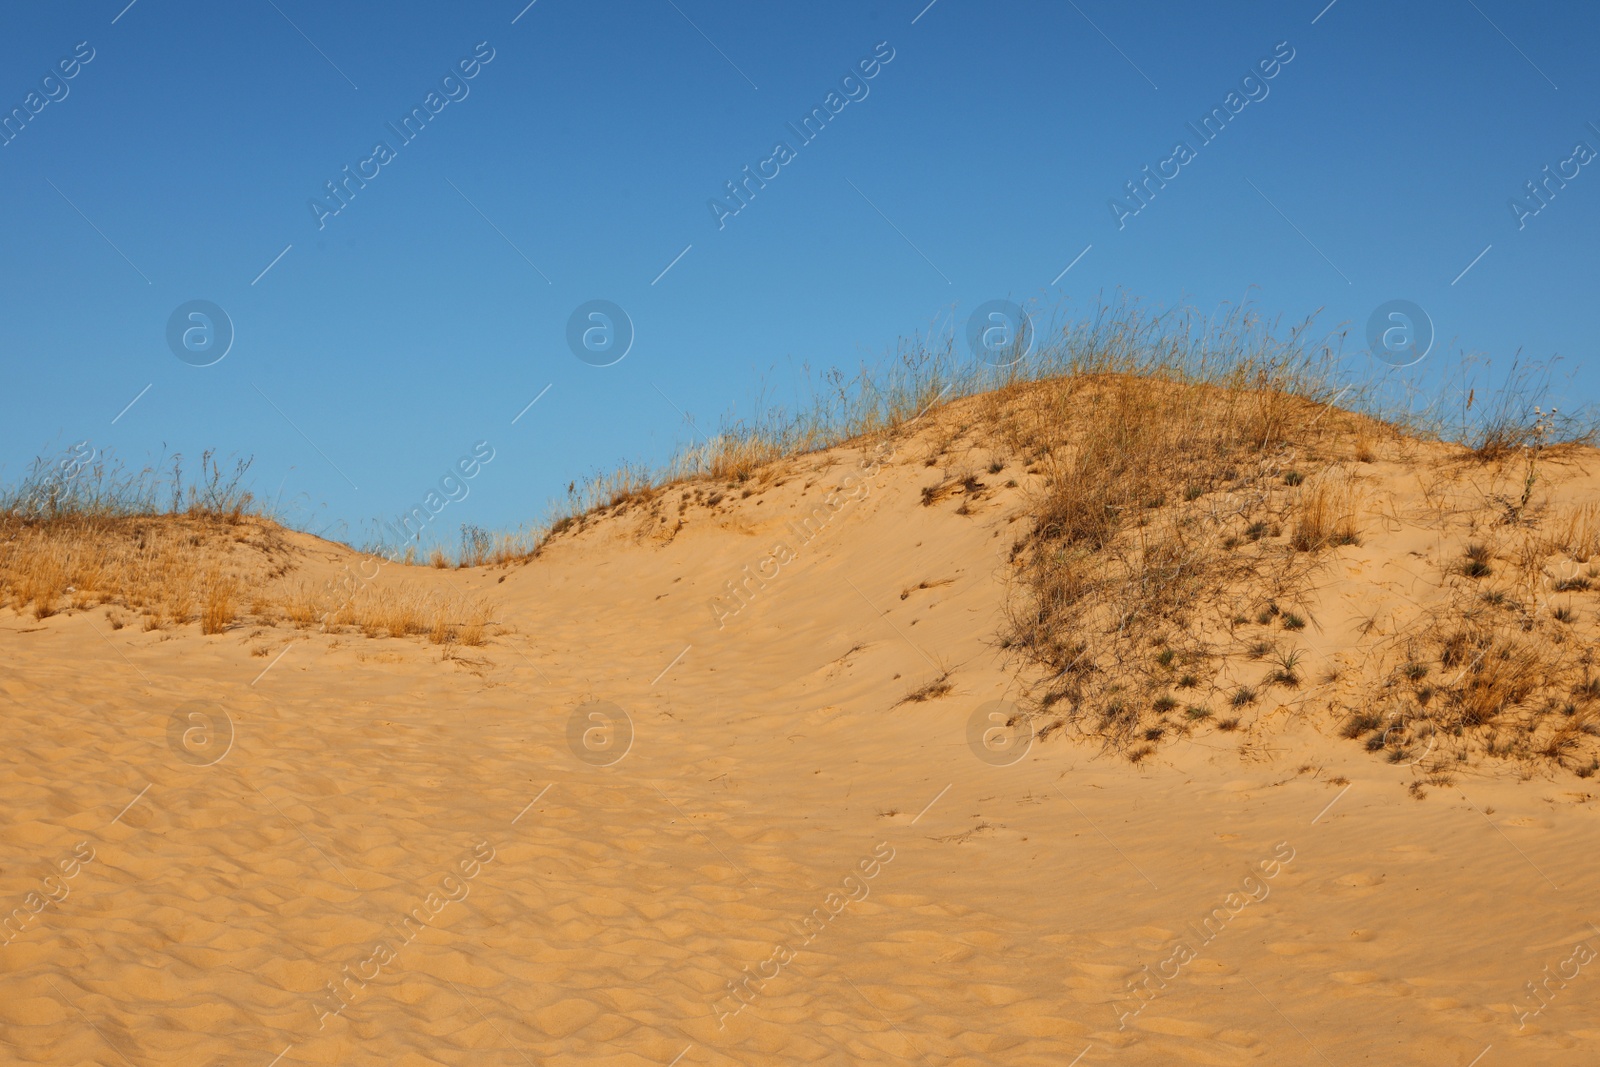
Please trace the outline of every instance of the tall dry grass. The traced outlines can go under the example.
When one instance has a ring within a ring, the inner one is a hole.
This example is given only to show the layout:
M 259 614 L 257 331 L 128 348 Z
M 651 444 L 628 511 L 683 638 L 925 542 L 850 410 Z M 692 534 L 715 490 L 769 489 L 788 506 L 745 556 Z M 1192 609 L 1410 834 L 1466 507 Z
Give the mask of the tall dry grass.
M 758 402 L 754 419 L 724 419 L 719 430 L 678 450 L 663 465 L 625 464 L 570 483 L 565 497 L 550 503 L 545 521 L 518 533 L 515 542 L 522 555 L 501 554 L 497 562 L 532 556 L 553 536 L 582 525 L 593 514 L 653 501 L 666 487 L 696 482 L 736 489 L 789 456 L 860 440 L 890 437 L 954 400 L 979 396 L 994 410 L 1009 404 L 1034 385 L 1117 374 L 1207 384 L 1224 390 L 1252 388 L 1249 432 L 1268 439 L 1277 434 L 1273 421 L 1283 417 L 1279 394 L 1329 399 L 1337 354 L 1330 346 L 1309 341 L 1310 321 L 1290 329 L 1284 339 L 1248 308 L 1234 309 L 1216 319 L 1187 309 L 1154 313 L 1129 299 L 1100 304 L 1087 318 L 1071 318 L 1062 307 L 1048 313 L 1032 307 L 1036 325 L 1034 347 L 1003 367 L 977 361 L 964 348 L 960 324 L 954 316 L 899 341 L 877 365 L 862 364 L 853 375 L 837 368 L 807 377 L 798 402 L 791 406 Z M 1345 389 L 1345 406 L 1360 406 L 1365 395 L 1361 389 Z
M 242 486 L 250 464 L 243 460 L 226 469 L 211 451 L 201 457 L 199 478 L 185 479 L 182 456 L 173 456 L 169 469 L 128 472 L 104 455 L 89 455 L 75 449 L 57 461 L 37 461 L 22 483 L 0 494 L 0 600 L 42 618 L 64 609 L 116 602 L 141 612 L 158 627 L 166 622 L 186 622 L 199 608 L 207 632 L 220 632 L 232 618 L 237 578 L 203 568 L 200 547 L 218 529 L 229 539 L 253 525 L 253 496 Z
M 1000 405 L 998 431 L 1005 446 L 1022 453 L 1044 480 L 1034 502 L 1032 527 L 1013 549 L 1018 579 L 1003 642 L 1047 668 L 1042 704 L 1066 722 L 1132 750 L 1157 730 L 1175 681 L 1187 673 L 1208 675 L 1235 647 L 1232 618 L 1253 614 L 1291 592 L 1314 569 L 1316 552 L 1357 536 L 1358 522 L 1340 482 L 1305 474 L 1341 462 L 1351 416 L 1318 405 L 1322 387 L 1304 361 L 1286 359 L 1218 374 L 1133 373 L 1101 369 L 1026 388 L 1034 399 Z
M 237 616 L 242 579 L 225 564 L 225 550 L 215 548 L 241 538 L 271 537 L 270 531 L 246 520 L 219 529 L 213 522 L 184 515 L 85 521 L 62 520 L 14 527 L 0 545 L 0 602 L 42 619 L 63 610 L 116 604 L 148 616 L 156 629 L 165 623 L 186 623 L 198 614 L 205 634 L 223 632 Z
M 1540 436 L 1534 407 L 1551 387 L 1551 366 L 1516 360 L 1497 389 L 1466 378 L 1466 364 L 1484 362 L 1464 355 L 1459 398 L 1442 388 L 1438 396 L 1389 398 L 1364 377 L 1365 365 L 1347 366 L 1341 350 L 1343 333 L 1313 334 L 1314 317 L 1285 327 L 1244 303 L 1208 315 L 1187 307 L 1158 312 L 1121 293 L 1078 316 L 1066 305 L 1028 305 L 1035 326 L 1032 350 L 1012 352 L 1004 367 L 979 362 L 966 349 L 963 321 L 953 313 L 896 342 L 878 361 L 816 373 L 808 367 L 791 403 L 773 402 L 764 388 L 752 406 L 754 417 L 724 416 L 715 432 L 695 434 L 662 464 L 622 463 L 573 480 L 564 495 L 547 503 L 543 517 L 519 529 L 486 534 L 466 526 L 458 552 L 432 548 L 444 566 L 496 566 L 532 559 L 555 536 L 582 527 L 593 515 L 655 502 L 668 487 L 695 483 L 735 490 L 795 455 L 868 438 L 896 436 L 911 422 L 957 400 L 981 396 L 991 409 L 1005 405 L 1035 385 L 1114 374 L 1202 386 L 1239 394 L 1237 431 L 1263 449 L 1309 421 L 1302 405 L 1331 403 L 1375 420 L 1351 426 L 1355 459 L 1370 460 L 1374 444 L 1398 427 L 1423 438 L 1463 441 L 1482 459 L 1508 455 Z M 1554 419 L 1546 433 L 1563 442 L 1593 439 L 1593 427 L 1579 411 Z M 403 549 L 379 543 L 372 548 L 397 557 Z
M 482 644 L 493 616 L 486 601 L 399 583 L 317 584 L 291 577 L 282 529 L 260 514 L 243 482 L 249 462 L 225 468 L 211 452 L 202 456 L 199 478 L 186 481 L 181 456 L 168 467 L 129 473 L 109 458 L 74 452 L 57 461 L 39 461 L 22 484 L 0 495 L 0 604 L 44 618 L 60 612 L 109 605 L 133 611 L 146 631 L 197 622 L 204 635 L 224 634 L 244 621 L 270 625 L 284 619 L 298 627 L 357 631 L 372 637 L 426 635 L 436 643 Z
M 202 633 L 207 635 L 225 632 L 237 617 L 237 598 L 241 584 L 234 575 L 224 573 L 220 566 L 214 566 L 206 575 L 202 585 L 200 618 Z
M 1348 473 L 1319 478 L 1302 492 L 1293 516 L 1293 532 L 1289 541 L 1296 550 L 1310 552 L 1338 546 L 1358 544 L 1360 537 L 1359 526 L 1360 490 Z
M 1579 505 L 1559 507 L 1544 524 L 1548 534 L 1548 549 L 1564 553 L 1583 563 L 1600 555 L 1600 503 L 1586 502 Z

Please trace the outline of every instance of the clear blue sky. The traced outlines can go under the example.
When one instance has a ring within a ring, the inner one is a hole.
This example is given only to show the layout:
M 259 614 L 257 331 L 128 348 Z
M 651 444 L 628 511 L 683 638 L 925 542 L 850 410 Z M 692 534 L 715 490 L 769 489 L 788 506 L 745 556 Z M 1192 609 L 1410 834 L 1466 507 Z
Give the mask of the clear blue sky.
M 781 5 L 682 0 L 315 4 L 294 0 L 65 2 L 11 10 L 0 46 L 0 114 L 19 109 L 0 148 L 0 191 L 9 210 L 0 265 L 0 351 L 4 356 L 0 478 L 15 480 L 31 457 L 85 439 L 137 465 L 171 450 L 254 455 L 256 491 L 296 505 L 309 527 L 352 539 L 415 503 L 478 440 L 496 455 L 435 524 L 452 544 L 461 521 L 506 528 L 537 517 L 574 477 L 630 459 L 659 460 L 690 435 L 673 403 L 709 429 L 730 409 L 746 413 L 764 379 L 783 392 L 800 364 L 855 366 L 953 306 L 958 317 L 990 298 L 1069 300 L 1080 309 L 1119 287 L 1158 306 L 1236 302 L 1252 287 L 1264 312 L 1350 326 L 1357 351 L 1371 311 L 1390 299 L 1413 300 L 1431 315 L 1439 341 L 1413 375 L 1437 374 L 1456 350 L 1565 358 L 1564 401 L 1593 400 L 1600 167 L 1570 161 L 1579 140 L 1600 149 L 1600 6 L 1456 0 L 1397 5 L 1354 0 L 1230 4 L 859 0 Z M 624 307 L 637 331 L 631 352 L 610 367 L 580 362 L 565 340 L 573 309 L 596 298 Z M 174 309 L 197 298 L 224 308 L 237 334 L 224 360 L 202 368 L 176 358 L 165 336 Z M 748 165 L 777 175 L 720 228 L 708 202 Z M 1120 228 L 1109 203 L 1147 165 L 1178 175 Z M 1575 175 L 1521 224 L 1507 203 L 1548 166 Z M 374 174 L 335 215 L 309 206 L 347 166 Z M 1188 128 L 1233 92 L 1251 98 L 1209 145 Z M 809 144 L 787 128 L 835 92 L 850 99 Z M 433 92 L 439 111 L 408 144 L 389 128 Z M 1165 164 L 1180 139 L 1196 150 L 1188 162 Z M 766 164 L 780 139 L 794 154 Z M 368 164 L 381 140 L 393 157 Z

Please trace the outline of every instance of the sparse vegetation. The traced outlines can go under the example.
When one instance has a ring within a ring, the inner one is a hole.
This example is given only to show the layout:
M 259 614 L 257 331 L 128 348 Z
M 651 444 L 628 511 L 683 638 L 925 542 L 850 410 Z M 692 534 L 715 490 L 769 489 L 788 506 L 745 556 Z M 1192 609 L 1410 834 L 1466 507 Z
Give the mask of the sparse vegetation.
M 1279 652 L 1276 657 L 1278 666 L 1268 678 L 1271 682 L 1290 688 L 1298 687 L 1301 680 L 1298 670 L 1298 665 L 1303 655 L 1299 650 L 1287 653 Z
M 1058 687 L 1077 709 L 1098 708 L 1109 741 L 1132 741 L 1140 735 L 1127 714 L 1113 714 L 1104 696 L 1113 687 L 1154 690 L 1172 659 L 1142 668 L 1129 644 L 1155 640 L 1198 660 L 1221 654 L 1221 648 L 1194 644 L 1204 606 L 1232 601 L 1225 591 L 1269 574 L 1282 583 L 1307 570 L 1311 562 L 1284 549 L 1275 531 L 1294 519 L 1296 489 L 1262 471 L 1265 459 L 1331 427 L 1315 401 L 1329 394 L 1313 357 L 1319 353 L 1293 332 L 1287 341 L 1274 340 L 1256 321 L 1240 315 L 1212 334 L 1182 321 L 1132 317 L 1102 321 L 1073 339 L 1067 374 L 1040 387 L 1003 389 L 993 405 L 992 431 L 1018 452 L 1043 454 L 1044 484 L 1034 505 L 1037 519 L 1022 563 L 1027 592 L 1014 608 L 1007 636 L 1058 674 Z M 1062 638 L 1066 635 L 1103 634 L 1083 650 Z M 1198 684 L 1198 678 L 1187 672 L 1179 683 Z
M 920 703 L 939 698 L 948 694 L 954 689 L 950 679 L 950 671 L 944 669 L 940 674 L 931 680 L 909 691 L 897 702 L 895 706 L 907 703 Z
M 482 643 L 490 615 L 482 602 L 437 592 L 425 592 L 388 577 L 382 583 L 352 579 L 319 585 L 295 576 L 284 530 L 262 513 L 243 484 L 249 461 L 224 467 L 211 452 L 203 455 L 198 480 L 186 481 L 181 457 L 174 456 L 169 468 L 131 473 L 103 455 L 63 479 L 59 463 L 38 462 L 29 478 L 0 498 L 0 602 L 39 618 L 105 606 L 114 630 L 128 624 L 118 610 L 136 613 L 142 633 L 198 622 L 202 635 L 226 634 L 242 621 L 351 629 L 373 637 L 438 633 L 443 640 Z
M 202 588 L 201 628 L 204 635 L 223 633 L 236 618 L 235 603 L 239 583 L 236 578 L 217 567 L 212 569 L 204 578 Z
M 1555 505 L 1544 492 L 1560 474 L 1558 435 L 1580 441 L 1586 434 L 1532 406 L 1516 387 L 1452 430 L 1451 462 L 1483 483 L 1479 498 L 1443 505 L 1453 471 L 1429 472 L 1427 515 L 1391 516 L 1365 498 L 1418 443 L 1378 417 L 1370 395 L 1335 387 L 1335 354 L 1303 324 L 1282 336 L 1244 310 L 1216 322 L 1182 312 L 1155 316 L 1123 303 L 1086 320 L 1041 327 L 1036 355 L 1013 367 L 968 369 L 954 334 L 904 341 L 884 370 L 824 374 L 797 414 L 777 408 L 751 423 L 732 423 L 656 468 L 630 466 L 569 485 L 544 522 L 512 534 L 463 525 L 458 553 L 418 542 L 386 554 L 398 569 L 420 556 L 439 568 L 501 566 L 534 558 L 551 542 L 623 515 L 660 544 L 707 510 L 747 507 L 792 476 L 830 492 L 829 476 L 778 462 L 832 444 L 886 456 L 919 417 L 919 448 L 900 462 L 943 468 L 923 502 L 962 496 L 960 514 L 999 517 L 992 490 L 973 471 L 1026 473 L 1010 561 L 1014 589 L 1000 641 L 1042 671 L 1039 703 L 1058 712 L 1052 723 L 1097 736 L 1129 756 L 1184 730 L 1172 692 L 1182 689 L 1189 723 L 1211 715 L 1198 700 L 1242 709 L 1258 698 L 1237 672 L 1246 657 L 1278 659 L 1257 686 L 1301 686 L 1300 655 L 1274 646 L 1315 618 L 1329 710 L 1371 703 L 1385 716 L 1351 715 L 1342 731 L 1393 755 L 1397 733 L 1428 737 L 1432 760 L 1476 752 L 1591 769 L 1600 736 L 1600 682 L 1593 679 L 1594 591 L 1600 577 L 1600 504 Z M 226 472 L 208 454 L 199 483 L 184 481 L 181 468 L 135 476 L 43 469 L 0 499 L 0 599 L 39 618 L 106 605 L 133 632 L 197 623 L 205 634 L 237 634 L 242 623 L 346 629 L 376 637 L 421 636 L 445 645 L 481 643 L 493 627 L 487 605 L 443 592 L 459 575 L 393 571 L 334 590 L 296 571 L 277 528 L 242 487 L 248 463 Z M 1344 639 L 1312 580 L 1342 562 L 1362 566 L 1379 545 L 1397 519 L 1439 535 L 1421 570 L 1445 592 L 1419 614 L 1384 606 L 1351 631 L 1373 666 L 1350 660 L 1342 679 L 1321 641 Z M 952 692 L 947 673 L 910 691 L 902 702 L 923 702 Z M 1406 724 L 1384 742 L 1384 725 Z
M 1351 715 L 1346 721 L 1341 731 L 1343 736 L 1348 739 L 1358 738 L 1377 728 L 1383 721 L 1383 716 L 1371 711 L 1362 711 Z
M 1337 546 L 1360 544 L 1357 514 L 1360 495 L 1349 476 L 1336 479 L 1324 477 L 1308 488 L 1301 497 L 1295 516 L 1291 543 L 1298 551 L 1309 552 Z
M 36 462 L 25 481 L 0 497 L 0 600 L 43 619 L 64 610 L 81 610 L 100 605 L 118 605 L 142 613 L 145 631 L 190 620 L 198 609 L 204 633 L 222 632 L 236 618 L 237 577 L 219 565 L 207 566 L 197 548 L 210 538 L 250 543 L 272 536 L 258 517 L 251 494 L 241 486 L 250 464 L 244 460 L 226 470 L 210 451 L 201 457 L 199 479 L 185 480 L 181 456 L 173 456 L 170 469 L 128 473 L 105 455 Z

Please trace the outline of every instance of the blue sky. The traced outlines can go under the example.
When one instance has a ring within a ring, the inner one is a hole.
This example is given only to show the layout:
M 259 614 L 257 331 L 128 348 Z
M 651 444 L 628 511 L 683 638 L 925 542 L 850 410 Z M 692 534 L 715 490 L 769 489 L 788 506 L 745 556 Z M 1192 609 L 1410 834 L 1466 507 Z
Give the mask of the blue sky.
M 462 521 L 506 528 L 537 518 L 571 480 L 626 460 L 660 460 L 692 434 L 674 405 L 706 428 L 794 385 L 800 365 L 852 367 L 953 309 L 957 320 L 988 299 L 1038 299 L 1080 311 L 1119 287 L 1159 308 L 1188 303 L 1207 311 L 1252 293 L 1264 313 L 1348 328 L 1357 355 L 1374 308 L 1400 298 L 1426 309 L 1438 338 L 1427 360 L 1400 373 L 1430 385 L 1455 369 L 1457 351 L 1563 359 L 1562 403 L 1592 402 L 1600 381 L 1592 357 L 1600 169 L 1574 159 L 1578 141 L 1600 149 L 1599 7 L 1568 2 L 1530 9 L 1501 0 L 1121 5 L 1103 1 L 738 4 L 700 0 L 314 5 L 301 0 L 40 4 L 10 15 L 0 47 L 0 114 L 23 109 L 0 149 L 0 189 L 11 212 L 0 260 L 0 347 L 5 363 L 0 478 L 15 480 L 31 458 L 85 439 L 137 466 L 173 450 L 254 456 L 256 490 L 309 528 L 354 541 L 416 502 L 480 440 L 495 453 L 436 525 L 452 543 Z M 596 367 L 568 349 L 568 318 L 591 299 L 624 308 L 635 334 L 625 359 Z M 192 299 L 220 306 L 236 334 L 224 359 L 203 367 L 175 356 L 167 321 Z M 1147 165 L 1175 173 L 1135 215 L 1109 206 Z M 747 166 L 777 173 L 734 215 L 709 206 Z M 1521 221 L 1507 204 L 1548 166 L 1571 176 Z M 838 111 L 808 144 L 788 129 L 833 93 Z M 324 189 L 348 167 L 373 175 L 340 206 Z M 1221 106 L 1229 122 L 1207 145 L 1185 125 Z M 429 119 L 408 144 L 387 126 L 420 106 Z M 1186 162 L 1167 164 L 1179 139 L 1195 150 Z

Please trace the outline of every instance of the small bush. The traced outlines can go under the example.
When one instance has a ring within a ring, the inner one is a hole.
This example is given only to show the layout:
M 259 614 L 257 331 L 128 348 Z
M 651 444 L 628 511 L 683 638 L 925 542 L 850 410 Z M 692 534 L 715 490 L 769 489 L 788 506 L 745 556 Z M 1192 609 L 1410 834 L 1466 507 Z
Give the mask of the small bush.
M 1492 554 L 1488 548 L 1480 544 L 1473 543 L 1468 545 L 1465 551 L 1466 558 L 1461 565 L 1461 572 L 1468 577 L 1475 578 L 1485 577 L 1492 573 L 1492 569 L 1490 565 Z
M 1348 739 L 1354 739 L 1378 727 L 1383 721 L 1383 717 L 1376 712 L 1356 712 L 1346 721 L 1341 731 L 1342 735 Z

